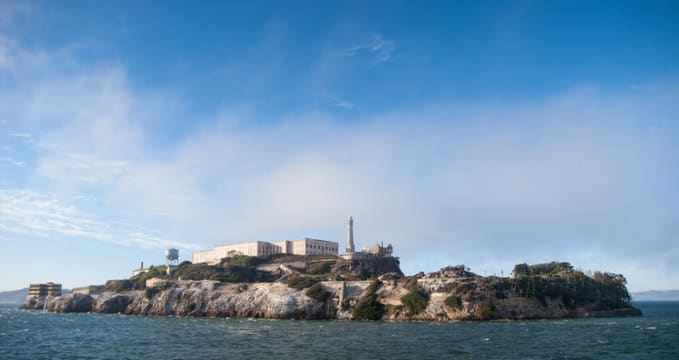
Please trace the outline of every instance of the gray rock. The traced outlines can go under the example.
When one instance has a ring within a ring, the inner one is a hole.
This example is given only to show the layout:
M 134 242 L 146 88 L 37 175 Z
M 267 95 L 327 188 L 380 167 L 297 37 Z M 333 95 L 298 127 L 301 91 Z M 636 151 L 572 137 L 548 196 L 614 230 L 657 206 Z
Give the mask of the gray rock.
M 94 299 L 91 295 L 77 294 L 68 294 L 52 298 L 48 297 L 45 303 L 44 309 L 53 312 L 62 312 L 66 313 L 71 312 L 90 312 L 93 308 Z
M 106 313 L 124 313 L 128 305 L 132 302 L 134 298 L 130 295 L 120 294 L 105 294 L 98 297 L 95 302 L 94 309 L 95 312 Z

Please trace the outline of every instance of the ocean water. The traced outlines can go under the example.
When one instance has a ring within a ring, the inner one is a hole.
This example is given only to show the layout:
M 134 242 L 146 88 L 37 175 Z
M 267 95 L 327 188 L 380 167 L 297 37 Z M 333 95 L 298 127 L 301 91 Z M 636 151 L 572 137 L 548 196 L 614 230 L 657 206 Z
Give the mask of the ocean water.
M 190 359 L 248 358 L 263 359 L 545 359 L 679 359 L 679 302 L 641 302 L 634 304 L 644 312 L 644 317 L 587 319 L 437 323 L 425 322 L 379 322 L 311 321 L 219 318 L 148 317 L 100 314 L 63 314 L 19 310 L 15 307 L 0 307 L 0 359 L 137 359 L 141 358 Z

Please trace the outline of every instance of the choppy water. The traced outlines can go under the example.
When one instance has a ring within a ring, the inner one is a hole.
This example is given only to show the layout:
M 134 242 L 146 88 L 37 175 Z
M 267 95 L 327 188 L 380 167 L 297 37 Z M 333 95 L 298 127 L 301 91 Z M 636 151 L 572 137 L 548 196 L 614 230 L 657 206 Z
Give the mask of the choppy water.
M 8 307 L 0 308 L 0 359 L 27 358 L 35 359 L 74 358 L 160 358 L 177 359 L 194 358 L 359 359 L 445 359 L 449 358 L 596 359 L 638 359 L 642 358 L 679 359 L 679 302 L 645 302 L 636 304 L 646 315 L 640 318 L 624 318 L 440 323 L 314 321 L 202 318 L 147 317 L 97 314 L 61 314 L 19 310 Z

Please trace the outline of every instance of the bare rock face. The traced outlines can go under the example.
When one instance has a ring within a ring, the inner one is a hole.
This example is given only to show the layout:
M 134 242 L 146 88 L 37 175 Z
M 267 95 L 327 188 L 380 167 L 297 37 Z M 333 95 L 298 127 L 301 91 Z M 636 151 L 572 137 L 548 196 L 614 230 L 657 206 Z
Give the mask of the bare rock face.
M 106 313 L 124 313 L 128 305 L 132 302 L 134 298 L 133 295 L 104 293 L 104 294 L 97 296 L 93 308 L 93 312 Z
M 29 294 L 25 300 L 24 304 L 21 305 L 21 309 L 30 310 L 40 310 L 44 308 L 47 297 L 45 296 L 39 297 L 41 296 L 30 296 Z
M 327 295 L 317 300 L 306 295 L 306 289 L 296 290 L 281 282 L 239 283 L 222 283 L 215 281 L 170 281 L 159 287 L 116 293 L 110 292 L 94 295 L 65 295 L 58 297 L 27 297 L 22 309 L 41 309 L 57 312 L 82 312 L 119 313 L 141 315 L 207 316 L 216 317 L 247 317 L 281 319 L 354 319 L 354 310 L 362 299 L 374 299 L 383 311 L 382 319 L 390 320 L 454 321 L 461 320 L 516 319 L 613 316 L 640 316 L 640 311 L 624 303 L 620 306 L 607 306 L 600 301 L 580 300 L 576 303 L 567 293 L 556 291 L 529 296 L 521 292 L 520 283 L 507 278 L 495 277 L 482 277 L 461 266 L 443 268 L 437 272 L 406 277 L 396 272 L 387 272 L 380 278 L 378 286 L 374 286 L 376 280 L 360 281 L 324 281 L 320 283 Z M 404 304 L 404 296 L 419 292 L 426 301 L 417 310 Z
M 295 318 L 300 319 L 313 319 L 334 318 L 334 313 L 328 310 L 333 306 L 328 302 L 321 302 L 311 299 L 305 295 L 303 290 L 295 290 L 282 283 L 223 284 L 217 288 L 214 284 L 194 284 L 147 289 L 143 291 L 130 291 L 124 294 L 106 293 L 95 295 L 92 311 L 107 313 L 118 313 L 145 315 L 206 316 L 221 317 L 247 317 L 285 319 Z M 61 311 L 62 307 L 49 307 L 49 311 Z
M 93 297 L 89 295 L 79 294 L 68 294 L 57 297 L 49 297 L 46 301 L 44 307 L 45 310 L 53 312 L 91 312 L 94 301 Z

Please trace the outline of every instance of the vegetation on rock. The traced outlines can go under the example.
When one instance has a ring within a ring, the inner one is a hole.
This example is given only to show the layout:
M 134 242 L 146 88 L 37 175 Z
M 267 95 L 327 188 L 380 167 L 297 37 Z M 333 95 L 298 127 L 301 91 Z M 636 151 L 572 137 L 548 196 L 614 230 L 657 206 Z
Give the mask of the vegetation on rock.
M 275 257 L 273 255 L 256 257 L 252 256 L 236 255 L 222 260 L 219 265 L 197 264 L 193 264 L 187 261 L 181 263 L 173 273 L 172 277 L 176 279 L 191 280 L 213 280 L 232 283 L 243 282 L 268 281 L 274 281 L 273 274 L 257 270 L 258 265 L 269 262 Z
M 110 280 L 106 282 L 105 287 L 105 291 L 118 292 L 133 290 L 134 283 L 130 280 L 128 279 L 125 279 L 121 280 Z
M 134 290 L 142 290 L 146 288 L 145 284 L 147 280 L 156 277 L 165 277 L 166 271 L 166 266 L 152 266 L 145 272 L 134 276 L 129 279 L 115 280 L 108 280 L 105 286 L 105 291 L 120 292 Z
M 307 266 L 306 271 L 308 274 L 314 275 L 318 275 L 327 274 L 331 273 L 331 270 L 335 263 L 334 261 L 321 261 L 323 262 L 318 262 L 310 264 Z
M 395 273 L 402 276 L 403 274 L 399 266 L 399 259 L 395 257 L 369 257 L 369 258 L 357 260 L 338 260 L 332 268 L 331 272 L 339 275 L 348 280 L 366 280 L 379 275 L 391 273 Z
M 575 271 L 569 263 L 550 263 L 530 266 L 521 263 L 515 267 L 514 278 L 508 280 L 509 285 L 514 293 L 520 296 L 537 298 L 543 305 L 547 305 L 546 298 L 556 298 L 560 297 L 567 308 L 573 308 L 587 303 L 595 309 L 622 308 L 631 307 L 630 303 L 631 299 L 626 287 L 626 280 L 622 275 L 596 271 L 590 277 L 581 271 Z
M 462 301 L 460 297 L 456 295 L 449 295 L 445 300 L 445 304 L 449 307 L 454 310 L 461 310 L 463 306 Z
M 494 305 L 490 304 L 483 304 L 480 306 L 479 313 L 479 318 L 482 320 L 489 320 L 494 318 L 496 314 L 496 310 Z
M 333 295 L 330 292 L 326 290 L 324 286 L 319 283 L 315 283 L 308 288 L 305 293 L 309 297 L 320 302 L 324 302 Z
M 354 308 L 352 314 L 355 320 L 377 320 L 381 319 L 385 311 L 385 306 L 377 300 L 376 292 L 382 284 L 381 280 L 375 279 L 368 287 L 365 294 L 363 295 Z
M 420 289 L 412 290 L 407 294 L 401 297 L 400 299 L 403 304 L 408 311 L 411 317 L 422 312 L 427 307 L 429 300 L 429 295 Z
M 311 286 L 316 284 L 320 281 L 318 278 L 310 276 L 300 276 L 293 278 L 289 279 L 287 283 L 289 287 L 293 288 L 294 289 L 299 290 L 311 287 Z

